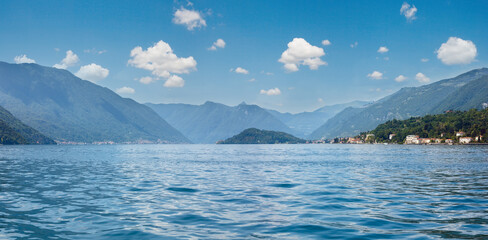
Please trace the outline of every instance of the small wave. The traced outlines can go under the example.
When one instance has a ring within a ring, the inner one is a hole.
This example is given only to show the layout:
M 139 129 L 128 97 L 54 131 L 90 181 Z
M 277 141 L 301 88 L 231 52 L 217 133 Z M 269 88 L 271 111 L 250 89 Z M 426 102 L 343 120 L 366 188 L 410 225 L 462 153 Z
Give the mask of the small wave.
M 193 193 L 198 192 L 199 190 L 191 188 L 179 187 L 170 187 L 168 188 L 167 189 L 167 190 L 176 192 Z

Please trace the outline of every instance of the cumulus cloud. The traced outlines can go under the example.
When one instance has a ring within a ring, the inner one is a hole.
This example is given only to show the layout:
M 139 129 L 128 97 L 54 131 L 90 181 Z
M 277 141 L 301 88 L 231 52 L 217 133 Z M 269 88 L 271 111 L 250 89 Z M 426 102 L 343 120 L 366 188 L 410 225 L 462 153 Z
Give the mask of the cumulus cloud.
M 380 46 L 378 50 L 376 51 L 379 53 L 385 53 L 389 51 L 389 49 L 388 48 L 384 46 Z
M 177 10 L 174 14 L 173 23 L 177 24 L 184 25 L 188 28 L 187 29 L 191 31 L 197 28 L 205 27 L 206 26 L 206 22 L 203 18 L 202 14 L 200 12 L 193 10 L 189 10 L 182 7 L 183 8 Z
M 28 58 L 25 54 L 23 55 L 22 55 L 14 57 L 14 62 L 18 64 L 25 63 L 35 63 L 35 60 L 30 58 Z
M 225 48 L 226 44 L 224 40 L 222 39 L 217 39 L 209 49 L 208 47 L 208 50 L 212 50 L 214 51 L 218 49 L 216 48 Z
M 378 80 L 383 79 L 383 73 L 382 73 L 378 71 L 374 71 L 366 76 L 368 77 L 369 77 L 369 78 Z
M 96 82 L 101 80 L 105 78 L 109 75 L 109 70 L 98 65 L 94 63 L 90 63 L 92 64 L 86 65 L 81 67 L 78 72 L 75 73 L 76 76 L 82 79 L 87 80 L 92 82 Z
M 409 4 L 405 2 L 401 5 L 400 14 L 405 16 L 407 20 L 407 21 L 411 21 L 415 19 L 416 19 L 417 8 L 413 5 L 412 6 Z
M 248 74 L 249 72 L 249 71 L 243 68 L 239 67 L 238 67 L 234 70 L 236 73 L 243 74 Z
M 406 80 L 408 78 L 403 75 L 400 75 L 398 76 L 394 79 L 396 82 L 402 82 Z
M 320 43 L 322 43 L 322 45 L 326 46 L 331 45 L 331 42 L 327 39 L 325 40 L 324 40 Z
M 143 77 L 139 79 L 138 80 L 138 81 L 144 84 L 149 84 L 157 80 L 157 78 L 149 77 L 151 76 L 145 76 L 147 77 Z
M 422 58 L 421 61 L 422 62 L 428 62 L 430 60 L 426 58 Z
M 181 57 L 181 58 L 174 54 L 169 44 L 161 40 L 153 46 L 144 50 L 139 46 L 135 47 L 130 53 L 131 59 L 127 62 L 134 67 L 151 71 L 152 74 L 158 77 L 168 78 L 173 77 L 173 81 L 177 76 L 171 74 L 179 74 L 188 73 L 193 70 L 196 70 L 197 63 L 192 56 L 185 58 Z M 182 81 L 177 81 L 184 84 L 183 78 Z M 174 84 L 167 85 L 173 87 Z
M 132 88 L 124 86 L 125 87 L 123 87 L 116 89 L 116 93 L 121 94 L 134 94 L 135 92 L 136 91 Z
M 182 78 L 176 75 L 172 75 L 165 81 L 164 86 L 167 87 L 183 87 L 185 82 Z
M 416 74 L 416 80 L 422 83 L 428 83 L 430 80 L 430 78 L 429 78 L 422 73 L 421 74 L 420 72 Z
M 351 48 L 354 48 L 358 46 L 358 42 L 357 41 L 351 44 L 350 45 Z
M 264 90 L 260 90 L 260 94 L 263 94 L 271 96 L 274 95 L 280 95 L 281 93 L 280 89 L 278 88 L 272 88 L 274 89 Z
M 78 56 L 71 50 L 68 50 L 66 53 L 66 57 L 59 63 L 52 66 L 55 68 L 62 69 L 66 69 L 76 64 L 79 60 Z
M 437 51 L 437 58 L 441 60 L 444 64 L 448 65 L 459 64 L 468 64 L 475 60 L 475 58 L 477 55 L 477 49 L 475 45 L 472 41 L 468 40 L 464 40 L 460 38 L 454 37 L 450 37 L 446 43 L 443 43 Z
M 278 61 L 284 64 L 285 69 L 290 72 L 294 72 L 299 70 L 298 65 L 307 65 L 312 70 L 316 70 L 321 65 L 326 65 L 328 64 L 319 58 L 326 54 L 322 48 L 309 44 L 305 39 L 301 38 L 295 38 L 290 42 L 288 44 L 288 49 L 283 52 L 280 59 Z

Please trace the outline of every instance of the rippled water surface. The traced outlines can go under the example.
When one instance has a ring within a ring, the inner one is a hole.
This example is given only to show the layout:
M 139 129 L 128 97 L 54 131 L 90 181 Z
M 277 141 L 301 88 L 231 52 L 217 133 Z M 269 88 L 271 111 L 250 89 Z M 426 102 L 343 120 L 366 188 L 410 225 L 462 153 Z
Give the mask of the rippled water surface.
M 200 239 L 263 239 L 438 239 L 442 238 L 465 239 L 488 239 L 488 146 L 308 145 L 115 145 L 111 146 L 0 146 L 0 238 L 73 239 Z

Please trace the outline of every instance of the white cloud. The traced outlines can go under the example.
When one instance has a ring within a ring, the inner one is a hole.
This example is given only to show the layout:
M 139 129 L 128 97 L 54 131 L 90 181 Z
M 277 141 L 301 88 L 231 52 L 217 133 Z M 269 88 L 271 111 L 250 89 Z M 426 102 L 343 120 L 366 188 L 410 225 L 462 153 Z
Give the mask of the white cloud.
M 215 41 L 214 44 L 216 47 L 224 48 L 226 44 L 224 40 L 222 39 L 217 39 L 216 43 Z
M 280 95 L 281 93 L 280 89 L 276 88 L 272 89 L 266 90 L 260 90 L 260 94 L 265 94 L 270 96 L 273 95 Z
M 394 79 L 396 82 L 402 82 L 406 80 L 408 78 L 403 75 L 400 75 L 398 76 Z
M 257 80 L 254 78 L 249 79 L 251 80 L 247 80 L 250 82 L 255 82 Z
M 25 55 L 20 55 L 15 57 L 14 60 L 14 62 L 18 64 L 25 63 L 35 63 L 35 60 L 30 58 L 29 58 L 24 54 Z
M 460 38 L 454 37 L 450 37 L 446 43 L 443 43 L 437 51 L 437 58 L 441 60 L 444 64 L 448 65 L 459 64 L 468 64 L 475 60 L 475 58 L 477 55 L 477 49 L 475 45 L 472 41 L 468 40 L 464 40 Z
M 379 53 L 385 53 L 389 51 L 389 49 L 388 48 L 384 46 L 380 46 L 378 50 L 376 51 Z
M 288 49 L 283 52 L 280 59 L 278 61 L 284 64 L 285 69 L 289 72 L 294 72 L 299 70 L 298 67 L 300 65 L 307 65 L 312 70 L 316 70 L 321 65 L 326 65 L 328 64 L 319 58 L 325 55 L 324 49 L 312 45 L 308 43 L 305 39 L 301 38 L 295 38 L 290 42 L 288 44 Z
M 116 91 L 115 92 L 119 94 L 134 94 L 135 92 L 136 91 L 132 88 L 124 86 L 124 87 L 116 89 Z
M 197 28 L 205 27 L 206 26 L 206 22 L 203 18 L 202 14 L 200 12 L 193 10 L 189 10 L 182 7 L 182 8 L 177 10 L 174 14 L 173 23 L 182 25 L 186 25 L 187 29 L 191 31 Z
M 350 45 L 351 48 L 354 48 L 358 46 L 358 42 L 357 41 L 351 44 Z
M 76 64 L 79 60 L 78 56 L 71 50 L 68 50 L 66 53 L 66 57 L 59 63 L 52 66 L 55 68 L 62 69 L 66 69 Z
M 145 76 L 147 77 L 142 77 L 139 79 L 137 80 L 140 82 L 144 84 L 149 84 L 157 80 L 157 78 L 149 77 L 151 76 Z
M 320 43 L 322 43 L 322 45 L 326 46 L 331 45 L 331 42 L 327 39 L 325 40 L 324 40 Z
M 366 76 L 370 77 L 369 78 L 378 80 L 383 79 L 383 73 L 382 73 L 378 71 L 374 71 Z
M 422 62 L 428 62 L 430 60 L 426 58 L 422 58 L 421 61 Z
M 98 65 L 94 63 L 91 63 L 91 64 L 80 67 L 79 71 L 75 73 L 76 76 L 82 79 L 91 81 L 92 82 L 96 82 L 101 80 L 105 78 L 109 75 L 109 70 Z
M 168 79 L 165 84 L 165 86 L 172 87 L 181 87 L 184 85 L 184 81 L 181 77 L 171 74 L 179 74 L 188 73 L 193 70 L 196 70 L 197 63 L 192 56 L 185 58 L 180 58 L 175 55 L 169 44 L 161 40 L 153 46 L 143 50 L 142 47 L 138 46 L 132 49 L 128 63 L 134 67 L 151 71 L 152 74 L 158 77 L 162 77 Z
M 147 70 L 152 71 L 152 74 L 158 76 L 166 78 L 170 77 L 171 73 L 175 73 L 179 74 L 184 73 L 188 73 L 192 70 L 195 70 L 197 63 L 192 56 L 185 58 L 180 58 L 175 55 L 169 44 L 161 40 L 153 46 L 143 50 L 142 47 L 138 46 L 131 50 L 130 57 L 132 58 L 127 62 L 134 67 Z
M 415 19 L 417 19 L 416 18 L 415 14 L 417 13 L 417 9 L 413 4 L 412 6 L 409 4 L 405 2 L 401 5 L 400 14 L 405 16 L 407 20 L 407 21 L 411 21 Z
M 422 73 L 420 73 L 420 72 L 416 74 L 416 80 L 417 80 L 422 83 L 428 83 L 430 80 L 430 78 L 429 78 Z
M 183 87 L 185 83 L 185 81 L 180 77 L 176 75 L 172 75 L 165 81 L 164 86 L 167 87 Z
M 234 70 L 236 73 L 243 74 L 248 74 L 249 72 L 249 71 L 243 68 L 239 67 L 238 67 Z
M 212 50 L 213 51 L 217 50 L 217 48 L 225 48 L 226 44 L 224 40 L 222 39 L 217 39 L 209 49 L 208 47 L 208 50 Z
M 99 55 L 107 52 L 107 50 L 98 50 L 94 48 L 90 49 L 87 49 L 83 50 L 84 53 L 88 53 L 99 54 Z

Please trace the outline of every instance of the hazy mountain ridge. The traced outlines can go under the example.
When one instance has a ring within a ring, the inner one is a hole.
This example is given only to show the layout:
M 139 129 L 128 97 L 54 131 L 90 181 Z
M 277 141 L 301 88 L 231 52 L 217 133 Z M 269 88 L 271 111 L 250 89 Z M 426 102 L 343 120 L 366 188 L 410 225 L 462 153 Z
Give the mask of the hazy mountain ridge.
M 22 121 L 50 137 L 60 141 L 91 142 L 99 141 L 132 142 L 140 140 L 182 143 L 190 141 L 171 126 L 148 107 L 138 103 L 131 99 L 123 98 L 108 89 L 78 78 L 68 71 L 32 64 L 11 64 L 0 62 L 0 104 Z
M 219 140 L 225 139 L 234 135 L 248 128 L 256 128 L 280 131 L 292 133 L 292 130 L 266 110 L 256 105 L 250 105 L 243 103 L 233 107 L 218 103 L 208 101 L 201 105 L 179 104 L 157 104 L 145 103 L 173 126 L 195 143 L 214 143 Z
M 298 136 L 303 137 L 307 136 L 319 127 L 324 124 L 327 120 L 331 118 L 346 108 L 351 107 L 361 107 L 370 103 L 366 101 L 353 101 L 351 102 L 325 106 L 311 112 L 305 112 L 293 114 L 291 113 L 284 113 L 274 110 L 267 110 L 293 130 Z
M 368 106 L 363 109 L 346 109 L 329 120 L 310 135 L 310 139 L 331 138 L 341 136 L 353 136 L 365 131 L 372 130 L 378 125 L 392 119 L 397 119 L 401 120 L 433 113 L 438 113 L 449 109 L 466 110 L 475 106 L 481 109 L 481 102 L 476 101 L 487 98 L 488 92 L 483 92 L 483 80 L 475 81 L 488 74 L 488 68 L 482 68 L 470 71 L 453 78 L 442 80 L 424 86 L 403 88 L 395 93 L 382 99 L 375 103 Z M 474 97 L 465 89 L 476 89 L 480 89 L 476 98 L 478 100 L 468 101 Z M 458 106 L 454 103 L 455 98 L 460 103 L 470 102 L 468 105 Z

